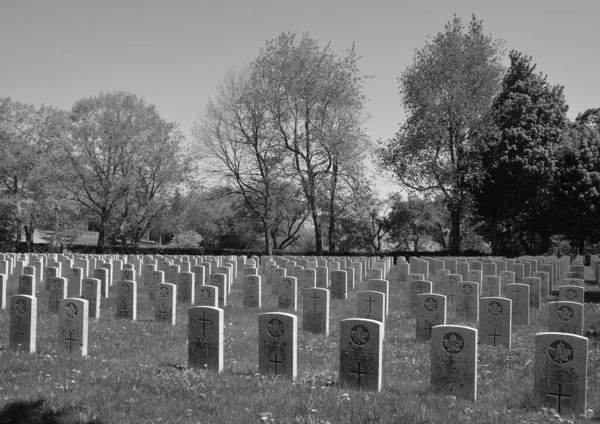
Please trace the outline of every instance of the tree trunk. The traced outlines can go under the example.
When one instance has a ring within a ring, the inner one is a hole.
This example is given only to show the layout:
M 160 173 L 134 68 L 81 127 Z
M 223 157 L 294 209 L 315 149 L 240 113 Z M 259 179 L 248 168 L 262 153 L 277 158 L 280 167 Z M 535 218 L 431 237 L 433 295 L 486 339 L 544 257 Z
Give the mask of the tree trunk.
M 328 232 L 329 246 L 329 251 L 332 252 L 336 250 L 335 229 L 336 216 L 335 215 L 335 199 L 337 186 L 338 172 L 338 165 L 335 160 L 332 167 L 332 177 L 330 193 L 329 204 L 329 228 Z
M 321 256 L 323 252 L 323 247 L 321 229 L 318 214 L 316 210 L 316 208 L 312 208 L 311 207 L 312 211 L 313 222 L 315 230 L 315 242 L 316 256 Z
M 271 234 L 270 227 L 265 219 L 263 222 L 264 231 L 265 243 L 265 254 L 268 256 L 272 256 L 273 251 L 273 247 L 271 241 Z
M 105 210 L 104 210 L 101 215 L 101 219 L 98 237 L 98 240 L 96 248 L 96 253 L 98 254 L 102 254 L 104 253 L 105 243 L 105 230 L 107 223 L 107 215 Z
M 460 253 L 460 209 L 454 206 L 450 208 L 451 222 L 451 233 L 450 250 L 450 254 L 457 257 Z
M 497 214 L 494 212 L 491 218 L 490 226 L 491 240 L 491 244 L 492 256 L 497 256 L 498 254 L 498 223 Z

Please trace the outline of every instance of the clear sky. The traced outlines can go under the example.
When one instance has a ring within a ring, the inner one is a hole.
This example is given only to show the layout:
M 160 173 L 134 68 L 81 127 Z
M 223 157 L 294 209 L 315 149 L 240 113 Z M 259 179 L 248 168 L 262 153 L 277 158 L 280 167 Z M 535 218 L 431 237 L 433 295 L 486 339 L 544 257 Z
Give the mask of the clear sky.
M 69 110 L 77 99 L 119 90 L 132 92 L 154 105 L 165 119 L 176 122 L 188 137 L 193 124 L 214 92 L 215 85 L 231 67 L 243 65 L 254 58 L 267 39 L 273 39 L 283 32 L 306 33 L 323 44 L 329 43 L 341 56 L 354 42 L 363 74 L 375 76 L 366 83 L 368 127 L 372 140 L 392 137 L 404 118 L 399 102 L 397 78 L 412 62 L 415 49 L 422 49 L 427 37 L 443 31 L 445 25 L 456 13 L 467 25 L 473 14 L 483 21 L 485 32 L 505 41 L 506 50 L 515 49 L 532 56 L 540 71 L 548 75 L 550 83 L 563 85 L 571 119 L 586 109 L 600 107 L 600 0 L 557 1 L 553 0 L 402 1 L 398 0 L 279 0 L 189 0 L 93 0 L 0 0 L 0 97 L 10 96 L 13 100 L 38 105 L 42 103 Z

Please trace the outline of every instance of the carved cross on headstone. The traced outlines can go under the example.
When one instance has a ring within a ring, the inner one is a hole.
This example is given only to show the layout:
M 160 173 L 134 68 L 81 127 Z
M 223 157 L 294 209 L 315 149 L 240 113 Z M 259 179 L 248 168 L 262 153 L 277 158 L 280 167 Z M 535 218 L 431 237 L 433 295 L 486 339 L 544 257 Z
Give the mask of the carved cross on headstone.
M 350 374 L 355 374 L 357 378 L 357 387 L 360 388 L 360 383 L 362 374 L 363 375 L 367 375 L 370 373 L 363 371 L 361 371 L 361 365 L 358 361 L 356 364 L 357 365 L 357 369 L 354 371 L 350 371 Z
M 320 298 L 319 296 L 316 296 L 316 292 L 313 292 L 313 296 L 310 296 L 310 298 L 314 300 L 314 302 L 313 309 L 316 310 L 316 303 L 317 299 L 321 299 Z
M 561 406 L 562 400 L 563 398 L 567 399 L 571 397 L 571 395 L 568 395 L 564 393 L 562 393 L 562 385 L 560 382 L 558 385 L 558 389 L 557 393 L 553 393 L 549 392 L 547 394 L 552 397 L 556 397 L 557 401 L 557 407 L 556 409 L 559 414 L 561 413 Z
M 163 322 L 165 321 L 167 316 L 169 313 L 164 304 L 161 304 L 160 308 L 157 312 L 157 315 L 160 316 L 160 317 Z
M 68 329 L 69 334 L 67 338 L 64 339 L 67 341 L 69 341 L 69 353 L 71 356 L 72 352 L 72 343 L 78 340 L 74 339 L 72 335 L 75 330 L 73 329 Z
M 283 361 L 277 361 L 277 353 L 275 352 L 273 361 L 270 358 L 269 363 L 272 363 L 274 367 L 274 374 L 277 374 L 277 364 L 283 364 Z
M 374 300 L 372 300 L 372 296 L 370 294 L 368 300 L 365 299 L 364 301 L 368 303 L 368 310 L 369 316 L 371 313 L 371 304 L 374 303 L 378 303 Z
M 493 334 L 489 334 L 487 335 L 493 337 L 493 345 L 495 348 L 496 344 L 496 338 L 501 336 L 501 334 L 496 334 L 496 328 L 493 329 Z

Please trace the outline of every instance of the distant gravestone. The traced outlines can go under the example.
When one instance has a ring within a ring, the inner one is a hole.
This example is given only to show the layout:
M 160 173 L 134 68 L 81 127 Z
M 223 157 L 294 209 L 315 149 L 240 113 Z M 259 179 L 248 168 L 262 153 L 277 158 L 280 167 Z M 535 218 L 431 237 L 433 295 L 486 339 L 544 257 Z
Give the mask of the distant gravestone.
M 523 284 L 527 284 L 530 288 L 530 308 L 539 310 L 541 307 L 541 280 L 536 277 L 523 277 L 522 282 Z
M 318 266 L 316 269 L 317 274 L 316 275 L 316 287 L 319 288 L 329 288 L 328 269 L 326 266 Z
M 506 294 L 506 286 L 509 284 L 514 284 L 515 282 L 515 275 L 513 271 L 500 271 L 499 274 L 501 285 L 501 294 L 504 295 Z
M 181 271 L 178 275 L 177 290 L 177 294 L 178 298 L 177 300 L 178 304 L 195 304 L 195 276 L 192 272 L 186 271 Z
M 562 282 L 562 285 L 572 285 L 577 286 L 584 287 L 584 281 L 583 279 L 575 278 L 564 278 Z
M 70 269 L 68 279 L 68 297 L 73 298 L 81 296 L 81 287 L 83 276 L 83 269 L 75 267 Z
M 262 290 L 261 277 L 257 275 L 250 274 L 248 275 L 244 275 L 243 280 L 243 306 L 255 308 L 262 308 Z
M 55 267 L 47 267 L 45 271 L 45 290 L 46 292 L 50 291 L 50 287 L 53 279 L 57 277 L 60 277 L 60 272 L 59 268 Z
M 156 285 L 156 291 L 154 303 L 154 312 L 156 321 L 172 325 L 176 325 L 176 297 L 177 299 L 176 287 L 174 284 L 166 283 L 161 283 Z
M 501 297 L 481 297 L 480 302 L 479 341 L 480 344 L 492 346 L 503 346 L 511 350 L 512 318 L 512 300 Z
M 332 298 L 341 299 L 347 299 L 348 288 L 347 275 L 346 271 L 331 271 L 331 284 L 330 289 Z
M 220 373 L 223 369 L 224 313 L 223 309 L 207 306 L 195 306 L 188 309 L 188 367 L 214 370 Z
M 31 296 L 36 296 L 36 277 L 33 275 L 26 274 L 19 276 L 18 281 L 18 294 L 26 295 Z
M 340 270 L 346 272 L 347 283 L 347 287 L 348 291 L 356 289 L 355 288 L 355 269 L 351 267 L 345 267 Z
M 278 307 L 281 309 L 291 309 L 296 312 L 297 308 L 297 279 L 294 277 L 289 277 L 281 277 L 278 283 L 279 288 L 278 301 Z
M 479 284 L 475 282 L 465 281 L 455 284 L 455 317 L 458 319 L 477 322 L 479 318 Z
M 137 282 L 136 278 L 136 274 L 134 270 L 126 268 L 121 271 L 121 280 L 135 281 Z M 124 264 L 127 265 L 129 264 Z
M 491 262 L 484 262 L 482 266 L 482 275 L 483 277 L 488 276 L 497 276 L 497 266 L 495 263 Z
M 417 300 L 417 296 L 424 293 L 432 293 L 432 283 L 428 281 L 411 281 L 408 283 L 409 311 L 409 316 L 414 317 L 416 316 L 419 305 Z
M 383 270 L 379 268 L 373 268 L 367 271 L 367 279 L 383 279 Z
M 205 267 L 202 265 L 196 265 L 191 267 L 190 271 L 195 274 L 194 275 L 195 287 L 195 292 L 197 293 L 199 289 L 200 286 L 204 286 L 205 284 Z
M 208 306 L 216 308 L 218 307 L 218 287 L 210 285 L 206 285 L 201 287 L 198 291 L 196 298 L 196 305 L 201 306 Z
M 367 281 L 366 290 L 371 291 L 377 291 L 383 293 L 385 296 L 385 315 L 387 316 L 389 313 L 389 296 L 390 292 L 389 287 L 389 281 L 381 279 L 372 279 Z
M 59 327 L 57 349 L 59 356 L 74 357 L 82 357 L 87 356 L 88 346 L 88 317 L 89 313 L 88 309 L 89 305 L 87 300 L 76 298 L 67 298 L 61 300 L 59 308 Z
M 558 293 L 558 301 L 566 301 L 573 302 L 584 303 L 584 291 L 583 287 L 575 286 L 560 286 Z
M 357 319 L 351 318 L 340 321 L 340 363 L 339 379 L 340 385 L 365 390 L 381 391 L 382 386 L 382 366 L 383 324 L 378 321 L 367 319 Z
M 386 301 L 384 293 L 377 291 L 359 291 L 356 299 L 357 307 L 357 316 L 361 318 L 375 320 L 385 324 L 385 307 Z
M 100 282 L 100 292 L 102 297 L 104 298 L 108 298 L 109 293 L 108 288 L 109 290 L 108 277 L 108 270 L 104 268 L 96 268 L 94 271 L 94 278 L 99 280 Z
M 525 284 L 519 284 L 515 283 L 506 285 L 506 297 L 512 301 L 512 321 L 513 325 L 529 325 L 530 321 L 530 297 L 529 286 Z
M 165 275 L 164 271 L 158 270 L 152 272 L 150 277 L 149 284 L 151 288 L 150 287 L 149 296 L 149 300 L 154 301 L 156 296 L 157 284 L 161 284 L 165 283 Z
M 425 341 L 429 342 L 431 339 L 431 332 L 433 327 L 446 324 L 446 296 L 432 293 L 417 294 L 417 301 L 418 307 L 416 311 L 416 340 Z
M 122 280 L 117 283 L 117 294 L 116 317 L 133 321 L 137 320 L 137 283 L 134 281 Z
M 297 316 L 285 313 L 265 313 L 258 316 L 258 371 L 263 374 L 280 375 L 287 379 L 294 380 L 297 374 Z
M 441 325 L 432 328 L 431 347 L 431 389 L 433 393 L 476 401 L 477 395 L 477 330 L 463 326 Z
M 549 274 L 546 272 L 540 271 L 536 271 L 532 273 L 532 277 L 539 278 L 540 280 L 540 296 L 542 300 L 547 300 L 550 292 L 549 285 Z
M 276 268 L 271 272 L 273 272 L 272 277 L 272 281 L 271 294 L 274 295 L 278 295 L 279 293 L 279 282 L 281 278 L 287 276 L 287 270 L 284 268 Z
M 59 304 L 61 299 L 67 298 L 67 278 L 56 277 L 51 280 L 50 284 L 49 301 L 49 311 L 55 313 L 59 312 Z
M 500 277 L 491 275 L 487 275 L 482 278 L 482 297 L 500 297 Z
M 302 290 L 303 296 L 303 319 L 302 330 L 310 333 L 328 335 L 329 333 L 329 290 L 324 288 L 306 288 Z
M 432 292 L 438 294 L 444 294 L 445 292 L 444 279 L 444 275 L 448 275 L 451 271 L 443 269 L 438 269 L 437 271 L 436 269 L 436 274 L 434 277 Z
M 560 414 L 586 414 L 588 339 L 581 336 L 564 333 L 549 332 L 536 334 L 535 341 L 534 401 L 537 408 L 545 407 L 553 409 Z
M 36 352 L 37 315 L 37 297 L 29 295 L 14 295 L 10 297 L 9 343 L 9 350 L 14 351 L 22 351 L 28 353 Z
M 584 318 L 584 308 L 583 304 L 577 302 L 561 301 L 549 302 L 548 315 L 548 332 L 558 332 L 574 334 L 582 336 L 583 334 Z
M 94 319 L 98 319 L 100 316 L 100 296 L 101 282 L 99 279 L 91 278 L 87 278 L 82 281 L 82 292 L 81 297 L 88 301 L 88 317 Z
M 299 288 L 300 290 L 308 288 L 312 288 L 316 287 L 316 269 L 306 269 L 302 271 L 298 281 Z
M 457 291 L 457 284 L 462 282 L 462 277 L 458 274 L 448 274 L 443 276 L 443 280 L 445 292 L 444 293 L 447 298 L 447 303 L 448 307 L 451 307 L 452 314 L 454 314 L 456 297 Z
M 219 288 L 218 293 L 219 299 L 218 307 L 223 308 L 227 306 L 228 291 L 227 286 L 227 275 L 220 273 L 211 273 L 209 281 L 211 283 L 209 284 Z

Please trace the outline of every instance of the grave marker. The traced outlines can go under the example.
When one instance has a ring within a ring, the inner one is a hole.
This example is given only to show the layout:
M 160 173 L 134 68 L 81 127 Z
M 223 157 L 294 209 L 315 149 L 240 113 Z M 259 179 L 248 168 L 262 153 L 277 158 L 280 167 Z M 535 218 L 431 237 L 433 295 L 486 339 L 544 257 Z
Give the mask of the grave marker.
M 512 300 L 498 296 L 496 297 L 481 297 L 480 302 L 479 341 L 479 343 L 491 346 L 503 346 L 511 350 L 512 318 Z
M 427 293 L 417 295 L 417 302 L 418 306 L 416 312 L 416 340 L 425 341 L 429 342 L 431 339 L 431 331 L 434 326 L 446 324 L 446 296 L 439 294 Z
M 10 297 L 9 343 L 9 349 L 16 352 L 20 350 L 30 354 L 36 352 L 37 315 L 37 297 L 29 295 L 14 295 Z
M 306 288 L 302 290 L 303 296 L 303 318 L 302 329 L 304 331 L 316 334 L 322 334 L 327 336 L 329 333 L 329 290 L 324 288 Z
M 538 408 L 552 408 L 560 414 L 586 414 L 586 408 L 588 339 L 584 337 L 565 333 L 549 332 L 545 333 L 538 333 L 535 338 L 534 402 Z
M 57 349 L 59 356 L 76 357 L 82 357 L 87 356 L 88 344 L 88 325 L 89 305 L 87 300 L 76 298 L 67 298 L 60 301 L 59 310 L 59 325 Z
M 265 313 L 258 316 L 258 342 L 259 348 L 258 356 L 259 372 L 263 374 L 279 375 L 292 380 L 296 379 L 297 369 L 297 316 L 285 313 Z
M 469 327 L 448 325 L 440 325 L 432 328 L 431 347 L 431 392 L 439 394 L 476 401 L 477 395 L 477 330 Z
M 223 372 L 224 310 L 215 307 L 203 306 L 189 307 L 188 314 L 188 367 L 193 368 L 210 369 L 219 372 Z
M 340 364 L 339 379 L 340 385 L 352 387 L 363 390 L 381 391 L 382 385 L 382 366 L 383 324 L 376 320 L 351 318 L 342 320 L 340 324 Z

